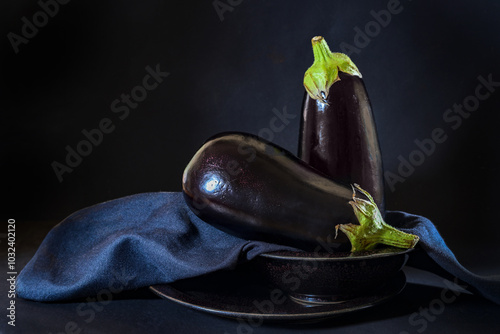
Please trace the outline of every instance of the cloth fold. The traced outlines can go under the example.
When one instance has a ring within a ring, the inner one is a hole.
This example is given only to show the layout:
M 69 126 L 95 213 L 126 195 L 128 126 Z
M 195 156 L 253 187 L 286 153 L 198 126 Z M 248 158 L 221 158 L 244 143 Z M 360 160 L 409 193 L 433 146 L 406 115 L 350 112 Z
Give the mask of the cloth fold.
M 101 291 L 130 290 L 157 284 L 168 283 L 217 271 L 234 269 L 239 263 L 250 260 L 262 253 L 281 250 L 295 250 L 294 248 L 264 242 L 244 240 L 221 231 L 204 222 L 191 212 L 184 200 L 181 192 L 154 192 L 133 195 L 101 203 L 75 212 L 53 228 L 47 235 L 33 257 L 20 273 L 17 279 L 17 295 L 21 298 L 43 302 L 68 300 L 95 296 Z M 386 213 L 386 222 L 400 229 L 419 236 L 421 246 L 433 260 L 448 272 L 475 288 L 477 292 L 500 305 L 500 276 L 484 277 L 473 274 L 459 263 L 432 223 L 426 218 L 401 212 L 394 211 Z

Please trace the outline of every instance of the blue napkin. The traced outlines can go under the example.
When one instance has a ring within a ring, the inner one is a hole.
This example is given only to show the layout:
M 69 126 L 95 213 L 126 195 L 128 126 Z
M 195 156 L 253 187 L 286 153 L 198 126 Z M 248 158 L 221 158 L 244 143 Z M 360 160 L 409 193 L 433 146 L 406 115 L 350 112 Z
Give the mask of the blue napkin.
M 20 273 L 17 279 L 17 297 L 43 302 L 68 300 L 103 295 L 109 293 L 172 282 L 221 270 L 235 268 L 238 264 L 251 259 L 263 253 L 280 250 L 294 250 L 294 248 L 257 241 L 250 241 L 238 238 L 221 231 L 204 222 L 194 215 L 185 203 L 182 192 L 153 192 L 133 195 L 98 204 L 75 212 L 51 230 L 42 243 L 34 256 Z M 419 244 L 435 262 L 448 272 L 475 288 L 478 293 L 500 305 L 500 277 L 479 277 L 460 265 L 431 222 L 425 218 L 400 212 L 386 212 L 386 222 L 402 230 L 418 235 L 421 239 Z

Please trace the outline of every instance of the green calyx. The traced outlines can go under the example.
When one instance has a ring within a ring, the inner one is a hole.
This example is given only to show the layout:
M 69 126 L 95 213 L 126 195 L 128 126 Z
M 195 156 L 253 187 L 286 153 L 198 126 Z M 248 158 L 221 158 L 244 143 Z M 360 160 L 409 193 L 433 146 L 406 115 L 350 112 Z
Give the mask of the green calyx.
M 310 97 L 325 103 L 331 86 L 336 82 L 340 80 L 338 73 L 340 71 L 355 76 L 362 77 L 362 76 L 358 69 L 348 56 L 342 53 L 332 53 L 323 37 L 317 36 L 312 38 L 312 44 L 314 56 L 314 64 L 305 72 L 304 79 L 304 86 Z
M 390 246 L 401 248 L 414 248 L 419 240 L 418 236 L 403 232 L 387 224 L 384 220 L 378 208 L 370 194 L 364 190 L 358 185 L 354 183 L 353 190 L 353 200 L 349 202 L 353 209 L 360 225 L 350 224 L 340 224 L 335 227 L 337 232 L 339 229 L 347 235 L 351 243 L 351 252 L 356 252 L 370 250 L 374 249 L 379 244 L 384 244 Z M 364 194 L 370 201 L 356 197 L 356 190 Z

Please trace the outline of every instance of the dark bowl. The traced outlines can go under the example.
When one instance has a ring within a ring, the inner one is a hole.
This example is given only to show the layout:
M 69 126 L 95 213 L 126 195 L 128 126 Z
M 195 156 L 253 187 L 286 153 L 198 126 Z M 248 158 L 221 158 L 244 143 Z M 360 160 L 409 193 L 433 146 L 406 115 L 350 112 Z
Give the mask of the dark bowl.
M 339 302 L 374 293 L 397 275 L 403 267 L 408 259 L 408 253 L 413 249 L 401 249 L 388 247 L 356 254 L 347 253 L 326 253 L 322 254 L 303 252 L 294 252 L 284 251 L 262 254 L 251 261 L 254 267 L 270 284 L 286 293 L 295 301 L 306 304 Z

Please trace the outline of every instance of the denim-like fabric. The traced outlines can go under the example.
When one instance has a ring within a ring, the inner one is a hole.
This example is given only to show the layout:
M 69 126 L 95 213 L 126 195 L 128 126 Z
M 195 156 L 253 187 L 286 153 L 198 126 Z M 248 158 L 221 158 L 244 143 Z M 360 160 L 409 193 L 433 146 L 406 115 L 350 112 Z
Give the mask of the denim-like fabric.
M 488 276 L 482 276 L 472 273 L 460 264 L 453 253 L 448 247 L 433 223 L 427 218 L 398 211 L 386 212 L 385 219 L 387 223 L 405 232 L 417 235 L 420 237 L 419 245 L 436 264 L 442 269 L 453 276 L 468 284 L 470 290 L 481 295 L 497 304 L 500 304 L 500 275 Z
M 193 277 L 224 269 L 232 269 L 238 264 L 263 253 L 278 250 L 293 250 L 293 248 L 256 241 L 249 241 L 235 237 L 219 230 L 204 222 L 192 213 L 180 192 L 156 192 L 133 195 L 98 204 L 75 212 L 50 231 L 31 260 L 17 277 L 17 293 L 19 297 L 37 301 L 60 301 L 98 295 L 102 291 L 115 291 L 128 290 L 163 283 L 170 283 L 180 279 Z M 479 293 L 500 305 L 500 277 L 491 278 L 476 276 L 460 265 L 431 222 L 425 218 L 400 212 L 388 212 L 385 219 L 388 223 L 402 230 L 418 235 L 421 239 L 419 243 L 429 256 L 445 270 L 477 289 Z

